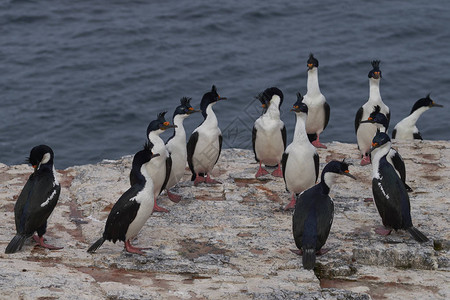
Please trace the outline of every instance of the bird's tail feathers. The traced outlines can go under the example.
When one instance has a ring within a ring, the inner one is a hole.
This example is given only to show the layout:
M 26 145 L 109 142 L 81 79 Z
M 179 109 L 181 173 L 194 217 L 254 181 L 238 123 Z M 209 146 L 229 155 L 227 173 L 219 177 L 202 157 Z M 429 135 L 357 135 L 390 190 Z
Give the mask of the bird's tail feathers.
M 106 239 L 103 237 L 102 237 L 98 239 L 95 243 L 91 245 L 87 251 L 89 253 L 93 253 L 104 243 Z
M 302 259 L 303 267 L 307 270 L 311 270 L 314 268 L 316 260 L 316 253 L 315 249 L 311 249 L 313 248 L 309 249 L 303 249 Z
M 5 254 L 9 254 L 14 253 L 20 250 L 23 246 L 25 241 L 28 237 L 29 236 L 17 234 L 19 235 L 15 235 L 14 237 L 7 246 L 5 250 Z
M 420 231 L 416 228 L 412 226 L 413 227 L 408 228 L 407 230 L 410 234 L 417 242 L 421 243 L 429 241 L 429 239 Z

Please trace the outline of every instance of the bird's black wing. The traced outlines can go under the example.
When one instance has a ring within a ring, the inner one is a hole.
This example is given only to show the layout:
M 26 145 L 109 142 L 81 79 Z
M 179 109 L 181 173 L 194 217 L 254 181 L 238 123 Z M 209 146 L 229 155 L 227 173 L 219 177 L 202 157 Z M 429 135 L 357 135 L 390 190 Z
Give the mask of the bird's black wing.
M 22 234 L 31 235 L 39 228 L 42 228 L 46 223 L 48 218 L 54 209 L 59 198 L 61 188 L 60 185 L 54 185 L 54 178 L 50 173 L 37 171 L 37 172 L 31 175 L 18 198 L 15 207 L 15 219 L 17 232 Z
M 400 179 L 401 179 L 403 183 L 405 183 L 406 177 L 406 173 L 405 164 L 400 154 L 395 150 L 394 155 L 391 156 L 394 168 L 398 171 L 400 175 Z
M 287 134 L 285 125 L 283 123 L 283 128 L 281 130 L 282 137 L 284 146 L 284 150 L 285 150 L 287 145 L 286 146 L 287 140 Z
M 319 174 L 319 157 L 318 153 L 315 153 L 313 159 L 314 157 L 315 171 L 316 177 L 315 181 L 317 182 Z
M 397 129 L 396 131 L 395 127 L 392 133 L 392 139 L 395 139 L 396 137 Z
M 416 132 L 418 133 L 413 133 L 413 138 L 416 139 L 423 140 L 422 136 L 421 136 L 420 132 Z
M 192 173 L 192 177 L 191 180 L 195 180 L 196 175 L 194 169 L 193 160 L 193 156 L 198 139 L 199 134 L 197 133 L 199 132 L 194 132 L 190 137 L 187 144 L 187 159 L 189 167 Z
M 219 149 L 217 159 L 216 158 L 215 164 L 216 164 L 220 156 L 222 147 L 223 138 L 221 134 L 218 136 L 219 142 Z
M 372 181 L 372 189 L 376 206 L 382 219 L 384 225 L 396 229 L 407 228 L 412 226 L 412 220 L 411 222 L 409 197 L 403 183 L 391 165 L 383 157 L 380 161 L 379 170 L 382 180 L 374 178 Z
M 329 235 L 330 230 L 332 225 L 334 214 L 334 203 L 328 195 L 320 195 L 320 199 L 316 199 L 315 204 L 317 208 L 317 240 L 316 251 L 320 250 L 325 243 Z
M 363 111 L 363 107 L 361 106 L 357 112 L 355 118 L 354 124 L 355 128 L 355 133 L 357 133 L 357 131 L 360 125 L 360 123 L 362 119 Z
M 170 152 L 168 156 L 166 159 L 165 167 L 166 169 L 166 175 L 162 186 L 160 190 L 159 194 L 166 188 L 168 181 L 169 180 L 172 167 L 172 160 Z
M 330 118 L 330 107 L 328 103 L 326 102 L 324 103 L 325 117 L 323 129 L 325 129 L 326 128 Z
M 104 232 L 103 237 L 108 240 L 112 240 L 115 244 L 116 240 L 125 241 L 125 236 L 127 231 L 130 224 L 135 218 L 139 209 L 140 205 L 137 201 L 133 199 L 137 194 L 140 189 L 141 185 L 133 185 L 120 197 L 111 210 L 107 219 Z
M 255 157 L 255 159 L 258 163 L 259 161 L 259 160 L 256 153 L 255 146 L 257 131 L 256 127 L 254 126 L 253 125 L 252 134 L 252 146 Z
M 386 129 L 386 133 L 387 132 L 390 122 L 390 116 L 391 116 L 389 111 L 386 115 L 387 121 L 388 121 Z
M 286 170 L 286 166 L 289 155 L 288 153 L 284 152 L 282 156 L 281 165 L 282 169 L 283 177 L 285 183 L 286 189 L 287 190 L 285 174 Z
M 314 202 L 314 199 L 315 191 L 317 188 L 317 186 L 313 186 L 313 187 L 301 193 L 300 195 L 296 196 L 296 202 L 292 219 L 292 223 L 293 235 L 295 243 L 298 249 L 302 249 L 303 243 L 303 239 L 305 232 L 305 224 L 309 216 L 310 210 Z

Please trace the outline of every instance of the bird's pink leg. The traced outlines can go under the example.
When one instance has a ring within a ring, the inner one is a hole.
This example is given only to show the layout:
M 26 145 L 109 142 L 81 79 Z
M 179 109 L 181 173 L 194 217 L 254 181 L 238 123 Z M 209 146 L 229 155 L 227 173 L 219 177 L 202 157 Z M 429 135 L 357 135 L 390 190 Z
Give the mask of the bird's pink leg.
M 383 226 L 379 227 L 378 226 L 375 230 L 376 233 L 380 235 L 385 236 L 389 235 L 391 233 L 392 229 L 388 229 Z
M 363 166 L 371 164 L 371 161 L 370 156 L 366 155 L 364 155 L 362 159 L 360 164 L 362 165 L 360 166 Z
M 194 185 L 196 186 L 201 183 L 204 182 L 205 182 L 205 178 L 204 177 L 199 175 L 200 174 L 196 174 L 196 177 L 194 181 Z
M 205 181 L 205 182 L 211 184 L 222 184 L 222 183 L 218 181 L 211 178 L 209 174 L 208 173 Z
M 145 253 L 140 250 L 151 249 L 149 248 L 140 248 L 132 246 L 129 240 L 128 239 L 125 243 L 125 248 L 127 252 L 132 253 L 143 255 L 145 255 Z
M 37 235 L 33 235 L 33 238 L 38 245 L 38 246 L 49 249 L 50 250 L 59 250 L 65 248 L 63 247 L 57 247 L 52 245 L 46 244 L 43 236 L 39 237 Z
M 327 149 L 327 146 L 321 143 L 320 144 L 319 136 L 321 135 L 317 134 L 317 139 L 312 142 L 312 145 L 316 147 L 317 148 L 322 148 Z
M 153 211 L 159 212 L 163 212 L 168 213 L 169 211 L 168 209 L 158 206 L 156 201 L 156 197 L 155 196 L 154 205 Z
M 259 168 L 256 174 L 255 175 L 256 178 L 263 176 L 267 174 L 269 174 L 269 172 L 263 168 L 262 167 L 262 163 L 260 160 L 259 164 Z
M 276 170 L 275 169 L 272 173 L 271 172 L 272 176 L 277 177 L 281 177 L 282 179 L 283 175 L 281 168 L 279 163 L 278 166 Z
M 295 208 L 296 200 L 295 193 L 292 193 L 292 196 L 290 201 L 288 205 L 285 206 L 284 210 L 288 210 L 293 209 Z
M 293 253 L 301 256 L 303 253 L 301 249 L 290 249 L 291 253 L 292 251 Z

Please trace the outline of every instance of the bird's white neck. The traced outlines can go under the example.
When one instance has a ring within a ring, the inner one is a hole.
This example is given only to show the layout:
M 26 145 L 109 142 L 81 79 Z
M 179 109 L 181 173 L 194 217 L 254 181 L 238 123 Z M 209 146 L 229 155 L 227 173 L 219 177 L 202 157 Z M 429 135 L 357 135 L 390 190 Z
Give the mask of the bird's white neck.
M 175 134 L 173 138 L 174 139 L 183 139 L 183 137 L 185 142 L 186 138 L 186 135 L 183 123 L 184 123 L 184 119 L 186 119 L 188 115 L 176 115 L 173 120 L 173 124 L 177 126 L 174 130 L 175 130 Z
M 305 113 L 299 112 L 300 113 L 296 113 L 296 122 L 293 140 L 294 143 L 300 143 L 302 144 L 306 142 L 309 143 L 309 142 L 306 131 L 306 127 L 305 127 L 307 116 Z
M 155 130 L 157 131 L 151 131 L 148 136 L 149 141 L 154 144 L 153 152 L 156 153 L 160 153 L 161 150 L 166 148 L 163 140 L 161 139 L 160 134 L 164 131 L 160 130 Z
M 379 83 L 380 85 L 380 79 L 377 79 L 369 78 L 369 102 L 378 102 L 382 101 L 380 92 L 380 88 Z
M 421 115 L 431 107 L 426 106 L 428 107 L 421 107 L 418 109 L 417 109 L 407 117 L 403 119 L 402 123 L 406 124 L 410 126 L 415 126 L 416 123 Z
M 371 152 L 371 157 L 373 169 L 373 178 L 375 178 L 380 179 L 380 175 L 378 171 L 379 169 L 379 165 L 380 159 L 384 156 L 388 154 L 391 148 L 391 142 L 387 142 L 387 143 L 376 149 Z
M 270 104 L 265 115 L 272 119 L 280 119 L 280 115 L 279 106 L 281 100 L 279 96 L 275 95 L 274 95 L 270 101 Z
M 206 117 L 202 125 L 209 127 L 218 127 L 218 121 L 216 116 L 212 108 L 212 107 L 216 102 L 209 104 L 206 109 Z
M 332 186 L 335 184 L 336 180 L 339 175 L 333 172 L 326 172 L 324 176 L 324 182 L 331 191 Z
M 307 94 L 311 96 L 312 95 L 317 95 L 321 94 L 319 86 L 318 75 L 318 68 L 316 67 L 314 67 L 310 70 L 308 70 L 307 83 Z

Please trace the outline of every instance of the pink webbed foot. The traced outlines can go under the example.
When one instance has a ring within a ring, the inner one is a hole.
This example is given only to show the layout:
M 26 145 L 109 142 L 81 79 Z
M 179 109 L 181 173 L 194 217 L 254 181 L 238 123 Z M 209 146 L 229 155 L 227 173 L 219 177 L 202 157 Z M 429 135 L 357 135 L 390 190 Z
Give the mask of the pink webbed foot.
M 156 212 L 154 211 L 159 212 L 163 212 L 168 213 L 169 211 L 168 209 L 158 206 L 156 202 L 156 199 L 155 199 L 153 211 Z
M 369 156 L 365 155 L 364 156 L 362 159 L 360 164 L 362 165 L 360 166 L 363 166 L 371 164 L 371 160 Z
M 167 194 L 169 199 L 173 202 L 176 203 L 180 202 L 182 199 L 183 198 L 179 195 L 173 193 L 168 190 L 167 189 Z
M 316 140 L 315 140 L 311 143 L 314 147 L 318 148 L 322 148 L 327 149 L 327 146 L 321 143 L 320 143 L 319 139 L 319 135 Z
M 290 210 L 295 208 L 296 200 L 295 194 L 293 192 L 292 195 L 291 200 L 288 205 L 285 206 L 284 210 Z
M 302 256 L 303 253 L 301 249 L 290 249 L 291 252 L 300 256 Z
M 321 249 L 317 251 L 316 250 L 316 255 L 319 255 L 317 256 L 323 255 L 330 251 L 330 249 L 328 248 L 323 248 Z
M 205 180 L 206 183 L 211 184 L 222 184 L 222 182 L 212 179 L 208 173 L 207 176 Z
M 33 235 L 33 238 L 35 242 L 36 242 L 38 246 L 49 249 L 50 250 L 59 250 L 65 248 L 63 247 L 58 247 L 51 245 L 45 243 L 45 240 L 43 236 L 41 237 L 36 236 L 38 235 Z
M 132 253 L 143 255 L 145 255 L 145 253 L 141 251 L 143 250 L 150 249 L 152 248 L 141 248 L 132 246 L 129 240 L 128 239 L 125 243 L 125 248 L 127 252 Z
M 280 177 L 283 178 L 283 174 L 280 166 L 278 163 L 278 166 L 276 170 L 275 169 L 272 173 L 271 172 L 272 176 L 276 177 Z
M 368 203 L 373 202 L 373 198 L 363 198 L 365 199 L 362 201 L 366 202 L 370 202 Z
M 194 186 L 196 186 L 201 183 L 204 182 L 205 182 L 205 178 L 204 177 L 197 174 L 196 173 L 196 177 L 194 181 Z
M 376 233 L 380 235 L 385 236 L 389 235 L 391 233 L 392 229 L 388 229 L 382 226 L 383 227 L 377 227 L 375 230 Z
M 258 170 L 256 174 L 255 173 L 255 178 L 256 178 L 269 174 L 269 172 L 263 168 L 262 169 L 261 163 L 260 161 L 260 165 Z

